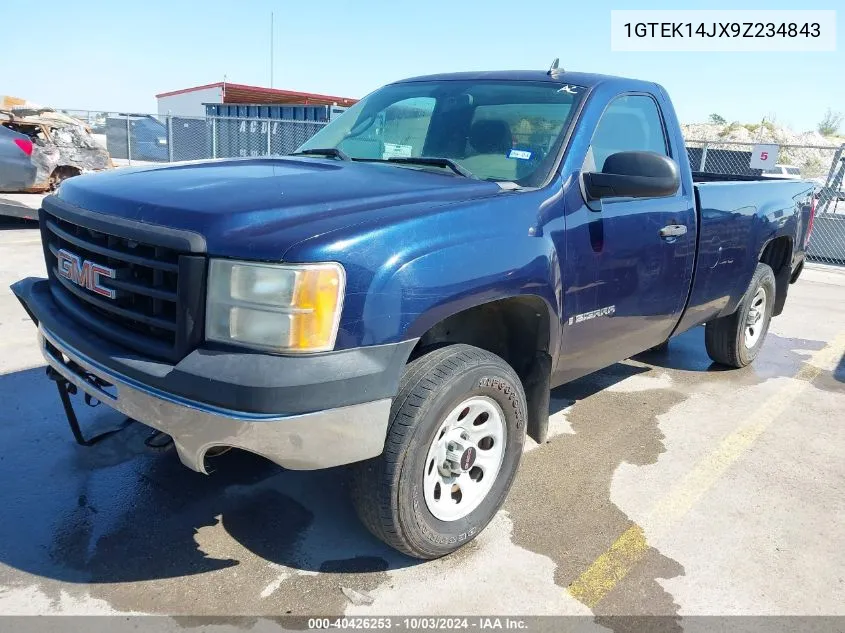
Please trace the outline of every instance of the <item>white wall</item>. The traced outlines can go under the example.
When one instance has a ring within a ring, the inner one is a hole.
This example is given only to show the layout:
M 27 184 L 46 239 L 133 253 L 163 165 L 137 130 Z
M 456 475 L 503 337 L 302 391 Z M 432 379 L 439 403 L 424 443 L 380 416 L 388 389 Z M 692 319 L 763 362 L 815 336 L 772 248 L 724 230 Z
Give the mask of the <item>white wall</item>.
M 204 103 L 222 103 L 222 91 L 221 87 L 214 87 L 157 98 L 159 115 L 191 116 L 204 117 L 206 113 Z

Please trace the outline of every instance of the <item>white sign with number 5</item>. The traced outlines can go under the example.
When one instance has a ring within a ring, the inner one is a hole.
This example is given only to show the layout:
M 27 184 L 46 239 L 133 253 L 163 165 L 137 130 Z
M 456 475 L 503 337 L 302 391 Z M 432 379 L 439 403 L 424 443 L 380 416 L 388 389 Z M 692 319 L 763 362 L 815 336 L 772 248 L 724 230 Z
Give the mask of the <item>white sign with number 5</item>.
M 756 144 L 753 148 L 750 160 L 750 168 L 755 169 L 760 169 L 765 170 L 774 168 L 777 161 L 779 146 L 775 144 Z

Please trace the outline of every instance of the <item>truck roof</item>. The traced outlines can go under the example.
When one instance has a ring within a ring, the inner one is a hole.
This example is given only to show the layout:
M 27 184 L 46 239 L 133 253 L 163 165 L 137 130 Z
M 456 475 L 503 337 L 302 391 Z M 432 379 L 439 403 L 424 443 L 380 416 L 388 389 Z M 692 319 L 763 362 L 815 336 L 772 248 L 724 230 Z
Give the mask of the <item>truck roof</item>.
M 501 70 L 497 71 L 471 71 L 451 73 L 444 73 L 420 76 L 404 79 L 393 83 L 401 83 L 425 81 L 480 80 L 527 81 L 540 81 L 579 85 L 590 88 L 603 83 L 617 83 L 621 89 L 643 89 L 654 90 L 656 83 L 647 81 L 593 73 L 586 73 L 558 70 L 551 74 L 543 70 Z

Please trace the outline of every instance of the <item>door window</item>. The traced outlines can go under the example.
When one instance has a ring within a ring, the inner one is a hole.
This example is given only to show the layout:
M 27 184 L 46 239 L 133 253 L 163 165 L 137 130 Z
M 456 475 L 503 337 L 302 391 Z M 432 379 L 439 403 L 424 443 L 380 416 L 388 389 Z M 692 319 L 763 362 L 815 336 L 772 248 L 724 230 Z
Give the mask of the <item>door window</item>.
M 626 95 L 617 98 L 609 105 L 603 114 L 594 133 L 587 161 L 594 163 L 585 165 L 585 171 L 601 171 L 607 156 L 622 151 L 650 151 L 668 156 L 666 138 L 658 106 L 653 98 L 642 95 Z

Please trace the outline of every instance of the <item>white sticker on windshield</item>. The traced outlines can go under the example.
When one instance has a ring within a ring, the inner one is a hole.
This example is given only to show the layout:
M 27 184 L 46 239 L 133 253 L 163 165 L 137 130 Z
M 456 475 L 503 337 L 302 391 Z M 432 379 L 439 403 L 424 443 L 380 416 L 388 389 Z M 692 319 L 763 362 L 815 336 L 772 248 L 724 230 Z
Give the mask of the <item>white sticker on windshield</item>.
M 407 145 L 388 143 L 384 143 L 383 154 L 382 158 L 386 160 L 390 158 L 408 158 L 412 156 L 412 151 L 413 147 L 411 145 Z
M 532 151 L 511 149 L 507 155 L 507 158 L 517 159 L 524 160 L 530 160 L 532 153 Z

